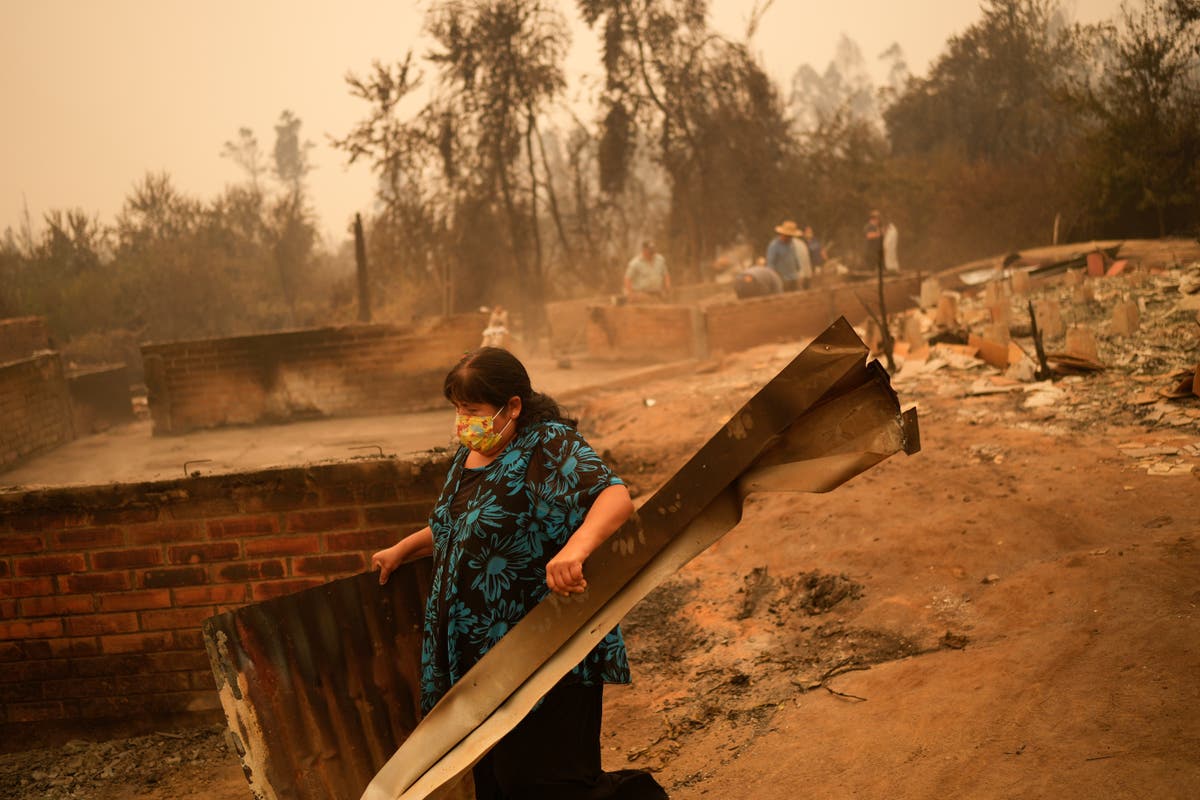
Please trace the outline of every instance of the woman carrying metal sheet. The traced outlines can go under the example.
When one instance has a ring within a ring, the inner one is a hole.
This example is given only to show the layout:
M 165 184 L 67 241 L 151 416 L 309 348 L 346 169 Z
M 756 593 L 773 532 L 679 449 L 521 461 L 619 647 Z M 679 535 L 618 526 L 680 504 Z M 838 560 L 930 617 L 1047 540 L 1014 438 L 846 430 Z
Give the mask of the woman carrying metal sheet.
M 509 351 L 487 346 L 465 356 L 445 377 L 444 394 L 457 410 L 455 432 L 460 443 L 427 526 L 371 557 L 382 584 L 402 562 L 433 555 L 433 581 L 425 612 L 422 657 L 422 710 L 426 713 L 516 623 L 550 592 L 565 596 L 583 592 L 587 586 L 583 568 L 588 556 L 621 526 L 634 510 L 628 490 L 581 436 L 551 397 L 532 391 L 526 369 Z M 634 770 L 602 771 L 600 740 L 603 684 L 629 682 L 629 666 L 620 628 L 615 628 L 543 698 L 542 702 L 475 766 L 473 773 L 478 800 L 560 800 L 618 798 L 658 800 L 668 795 L 647 772 Z

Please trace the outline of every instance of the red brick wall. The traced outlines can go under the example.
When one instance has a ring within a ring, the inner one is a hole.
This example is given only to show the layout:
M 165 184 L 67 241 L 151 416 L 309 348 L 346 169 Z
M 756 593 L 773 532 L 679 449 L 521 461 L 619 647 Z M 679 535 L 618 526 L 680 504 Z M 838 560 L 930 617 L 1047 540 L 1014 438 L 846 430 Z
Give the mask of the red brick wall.
M 16 360 L 26 359 L 38 351 L 50 349 L 49 339 L 45 319 L 41 317 L 33 316 L 29 317 L 0 319 L 0 364 Z
M 443 376 L 464 351 L 478 347 L 487 317 L 476 313 L 441 319 L 424 326 L 361 325 L 282 332 L 225 339 L 148 344 L 142 346 L 149 405 L 156 434 L 181 433 L 201 428 L 285 421 L 316 417 L 369 415 L 422 410 L 440 405 Z
M 264 600 L 368 569 L 370 553 L 423 526 L 445 473 L 444 461 L 429 460 L 412 462 L 368 461 L 163 482 L 0 494 L 0 740 L 26 743 L 85 732 L 132 732 L 183 719 L 220 719 L 219 704 L 200 634 L 201 620 L 243 604 Z
M 46 353 L 32 358 L 0 365 L 0 469 L 8 467 L 31 455 L 50 449 L 73 439 L 75 434 L 68 388 L 60 355 L 56 353 Z

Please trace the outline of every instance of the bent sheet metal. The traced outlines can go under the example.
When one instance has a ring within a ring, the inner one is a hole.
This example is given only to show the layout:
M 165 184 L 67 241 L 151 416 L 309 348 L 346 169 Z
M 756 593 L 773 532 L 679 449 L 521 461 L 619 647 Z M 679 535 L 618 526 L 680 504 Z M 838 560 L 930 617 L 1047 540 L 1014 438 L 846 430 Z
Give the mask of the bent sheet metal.
M 221 637 L 222 649 L 209 645 L 230 725 L 241 732 L 252 788 L 263 797 L 344 798 L 361 792 L 364 800 L 407 800 L 450 796 L 460 777 L 501 738 L 648 592 L 738 524 L 745 496 L 760 491 L 826 492 L 896 452 L 914 453 L 920 448 L 915 411 L 902 412 L 885 372 L 876 362 L 866 363 L 867 350 L 844 319 L 836 321 L 739 410 L 587 563 L 588 591 L 569 598 L 547 597 L 500 641 L 414 729 L 415 719 L 373 727 L 373 742 L 340 749 L 333 734 L 310 731 L 273 739 L 269 732 L 281 726 L 272 714 L 344 730 L 394 712 L 367 713 L 381 693 L 364 685 L 368 671 L 393 684 L 408 679 L 419 656 L 419 643 L 376 629 L 370 635 L 388 640 L 373 653 L 373 669 L 353 662 L 366 655 L 321 636 L 339 654 L 334 668 L 289 666 L 281 648 L 242 647 L 242 634 L 253 640 L 264 619 L 250 629 L 239 617 L 250 618 L 253 606 L 212 619 L 205 637 Z M 253 689 L 256 678 L 281 688 L 285 672 L 291 697 L 265 705 L 266 693 Z M 384 764 L 377 751 L 391 731 L 400 747 Z M 383 766 L 369 783 L 355 784 L 370 761 Z M 402 680 L 387 674 L 387 658 L 406 663 Z M 360 676 L 351 687 L 336 687 L 338 669 Z M 271 610 L 286 628 L 287 597 Z M 408 570 L 388 583 L 415 583 L 415 573 Z M 304 686 L 304 678 L 321 672 L 325 677 L 314 686 Z M 350 701 L 337 697 L 337 691 L 351 691 Z M 318 657 L 307 647 L 305 662 Z M 366 608 L 359 616 L 373 617 L 376 612 Z M 323 586 L 295 597 L 329 589 Z

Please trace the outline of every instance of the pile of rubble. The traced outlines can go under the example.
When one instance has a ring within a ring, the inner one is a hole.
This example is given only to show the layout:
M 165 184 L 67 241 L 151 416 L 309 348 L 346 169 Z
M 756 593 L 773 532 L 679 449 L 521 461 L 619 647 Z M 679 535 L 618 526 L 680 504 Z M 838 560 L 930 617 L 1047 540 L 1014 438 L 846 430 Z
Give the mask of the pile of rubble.
M 1036 265 L 1012 256 L 1004 267 L 924 282 L 919 308 L 889 319 L 897 370 L 892 382 L 905 398 L 962 397 L 956 413 L 972 421 L 1037 427 L 1052 432 L 1088 429 L 1100 424 L 1144 429 L 1120 449 L 1152 474 L 1200 473 L 1200 263 L 1144 264 L 1135 258 L 1114 260 L 1111 254 L 1098 250 L 1055 265 Z M 879 328 L 869 325 L 863 336 L 877 351 L 883 348 Z M 973 398 L 1008 397 L 999 413 L 994 404 L 974 403 Z
M 171 773 L 183 767 L 223 767 L 236 758 L 228 747 L 225 726 L 216 726 L 179 732 L 164 732 L 133 738 L 103 742 L 73 741 L 59 747 L 0 755 L 0 797 L 58 800 L 96 797 L 101 789 L 120 783 L 146 794 L 168 779 Z

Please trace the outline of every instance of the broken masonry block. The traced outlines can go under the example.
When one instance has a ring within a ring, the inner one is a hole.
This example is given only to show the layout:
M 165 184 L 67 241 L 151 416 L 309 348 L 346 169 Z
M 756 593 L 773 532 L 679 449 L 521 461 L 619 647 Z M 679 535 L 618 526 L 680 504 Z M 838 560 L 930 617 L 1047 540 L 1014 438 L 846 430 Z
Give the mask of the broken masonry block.
M 939 299 L 935 319 L 936 325 L 947 327 L 953 327 L 957 325 L 958 321 L 958 299 L 956 294 L 951 292 L 943 292 Z
M 1011 334 L 1010 327 L 1006 321 L 1001 323 L 993 323 L 985 327 L 984 337 L 1002 344 L 1007 344 L 1011 339 Z
M 920 304 L 921 308 L 926 310 L 935 308 L 938 304 L 942 291 L 939 279 L 936 277 L 931 277 L 924 280 L 921 285 L 920 296 Z
M 970 334 L 968 342 L 968 346 L 976 349 L 978 358 L 991 366 L 1002 370 L 1007 368 L 1009 364 L 1009 343 L 997 341 L 987 337 Z
M 1044 339 L 1054 339 L 1061 338 L 1065 333 L 1065 325 L 1061 313 L 1061 309 L 1057 300 L 1047 299 L 1036 302 L 1036 309 L 1039 331 Z
M 1008 297 L 1005 284 L 1000 281 L 992 281 L 984 285 L 984 305 L 990 307 L 1002 305 L 1007 305 Z
M 1137 332 L 1140 326 L 1140 313 L 1137 303 L 1130 301 L 1124 301 L 1116 305 L 1113 311 L 1112 324 L 1112 332 L 1118 335 L 1127 336 Z
M 1065 351 L 1068 355 L 1094 362 L 1099 362 L 1098 347 L 1094 334 L 1087 327 L 1075 326 L 1066 331 Z
M 1013 293 L 1020 296 L 1029 296 L 1031 289 L 1031 280 L 1028 271 L 1021 269 L 1014 269 L 1011 275 L 1011 282 Z
M 1094 277 L 1100 277 L 1104 275 L 1106 270 L 1105 254 L 1097 250 L 1091 253 L 1087 254 L 1086 261 L 1087 275 Z
M 1169 399 L 1181 399 L 1196 396 L 1200 397 L 1200 363 L 1195 369 L 1187 368 L 1175 371 L 1169 376 L 1172 381 L 1170 388 L 1162 388 L 1157 391 L 1157 396 Z
M 911 350 L 916 350 L 926 343 L 922 330 L 921 319 L 915 314 L 911 314 L 904 320 L 903 338 Z

